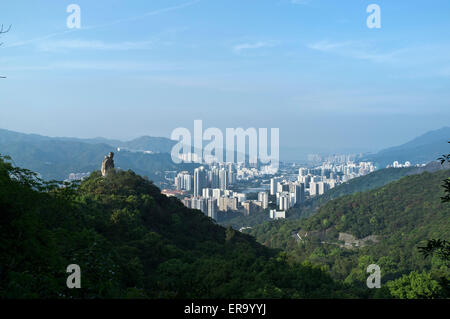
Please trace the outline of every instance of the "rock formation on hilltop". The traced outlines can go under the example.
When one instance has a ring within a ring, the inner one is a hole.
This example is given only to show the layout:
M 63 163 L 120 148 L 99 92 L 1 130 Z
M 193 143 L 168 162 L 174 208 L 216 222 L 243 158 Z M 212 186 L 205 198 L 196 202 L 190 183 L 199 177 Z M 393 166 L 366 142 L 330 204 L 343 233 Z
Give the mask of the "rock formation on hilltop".
M 114 153 L 112 152 L 110 152 L 107 157 L 106 155 L 104 159 L 102 162 L 101 172 L 103 177 L 107 176 L 110 171 L 114 170 L 114 159 L 113 161 Z

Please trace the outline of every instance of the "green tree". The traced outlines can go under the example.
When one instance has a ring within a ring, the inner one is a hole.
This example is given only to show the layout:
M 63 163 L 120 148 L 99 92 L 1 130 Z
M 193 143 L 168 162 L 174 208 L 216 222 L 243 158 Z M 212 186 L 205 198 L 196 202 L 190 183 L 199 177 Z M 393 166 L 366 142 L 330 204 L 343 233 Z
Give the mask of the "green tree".
M 424 258 L 435 255 L 440 259 L 448 266 L 450 265 L 450 242 L 445 240 L 439 239 L 430 239 L 425 246 L 418 247 L 419 251 L 423 254 Z M 443 181 L 444 196 L 441 199 L 442 203 L 446 203 L 450 202 L 450 176 Z M 450 279 L 446 276 L 440 276 L 440 282 L 447 296 L 450 296 Z M 438 158 L 442 164 L 446 163 L 450 163 L 450 154 L 445 154 Z
M 386 284 L 392 297 L 396 298 L 407 299 L 415 299 L 419 298 L 423 299 L 428 298 L 433 298 L 440 297 L 442 292 L 441 290 L 442 288 L 436 280 L 432 279 L 431 274 L 424 271 L 420 273 L 414 271 L 407 275 L 404 275 L 400 278 L 394 281 L 390 281 Z

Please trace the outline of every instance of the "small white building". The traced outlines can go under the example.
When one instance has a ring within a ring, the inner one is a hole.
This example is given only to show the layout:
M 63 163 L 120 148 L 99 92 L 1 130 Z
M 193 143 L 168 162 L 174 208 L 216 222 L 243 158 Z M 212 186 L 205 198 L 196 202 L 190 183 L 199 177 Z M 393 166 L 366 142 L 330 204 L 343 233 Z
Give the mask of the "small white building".
M 274 209 L 272 210 L 270 210 L 270 219 L 285 219 L 286 217 L 286 211 L 278 211 Z

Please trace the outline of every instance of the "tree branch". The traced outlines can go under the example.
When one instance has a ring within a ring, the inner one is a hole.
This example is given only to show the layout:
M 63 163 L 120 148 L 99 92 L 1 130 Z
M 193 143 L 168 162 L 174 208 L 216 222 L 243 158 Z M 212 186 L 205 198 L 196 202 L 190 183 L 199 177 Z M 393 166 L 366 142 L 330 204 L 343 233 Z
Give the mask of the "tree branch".
M 4 34 L 10 31 L 12 26 L 11 24 L 5 31 L 4 25 L 2 23 L 0 30 L 0 35 Z M 4 76 L 0 76 L 0 78 L 7 78 Z M 0 47 L 2 44 L 4 43 L 0 43 Z

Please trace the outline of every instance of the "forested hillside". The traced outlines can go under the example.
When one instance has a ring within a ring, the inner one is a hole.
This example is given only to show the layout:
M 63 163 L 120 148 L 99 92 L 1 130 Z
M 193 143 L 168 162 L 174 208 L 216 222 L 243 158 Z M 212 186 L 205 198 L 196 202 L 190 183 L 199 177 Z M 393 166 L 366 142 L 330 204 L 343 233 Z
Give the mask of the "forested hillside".
M 269 298 L 312 298 L 355 297 L 343 284 L 335 281 L 325 272 L 318 267 L 299 263 L 288 263 L 280 252 L 262 246 L 249 236 L 217 225 L 199 211 L 186 208 L 177 199 L 165 197 L 154 184 L 131 171 L 118 171 L 104 178 L 97 171 L 79 186 L 67 184 L 64 188 L 40 181 L 32 172 L 12 166 L 8 160 L 0 157 L 0 274 L 0 298 L 244 298 L 264 297 Z M 68 264 L 78 264 L 82 270 L 81 289 L 67 289 L 66 284 Z
M 378 189 L 346 196 L 330 201 L 321 207 L 317 213 L 305 219 L 272 222 L 255 227 L 248 232 L 256 237 L 258 241 L 270 247 L 283 249 L 287 251 L 290 259 L 297 262 L 308 261 L 318 265 L 326 266 L 334 277 L 363 290 L 366 276 L 365 269 L 368 264 L 375 263 L 381 267 L 383 274 L 383 284 L 405 275 L 414 277 L 413 271 L 425 271 L 425 274 L 416 274 L 422 279 L 430 275 L 436 279 L 449 275 L 449 264 L 435 256 L 431 259 L 424 259 L 417 248 L 431 238 L 450 239 L 449 205 L 440 201 L 443 194 L 442 181 L 450 175 L 449 169 L 432 173 L 408 176 Z M 434 291 L 424 295 L 431 296 L 437 291 Z

